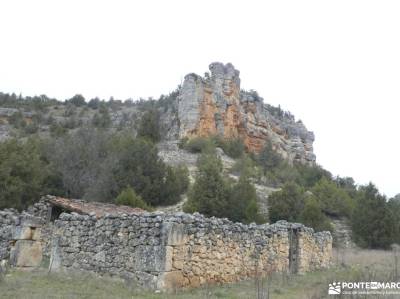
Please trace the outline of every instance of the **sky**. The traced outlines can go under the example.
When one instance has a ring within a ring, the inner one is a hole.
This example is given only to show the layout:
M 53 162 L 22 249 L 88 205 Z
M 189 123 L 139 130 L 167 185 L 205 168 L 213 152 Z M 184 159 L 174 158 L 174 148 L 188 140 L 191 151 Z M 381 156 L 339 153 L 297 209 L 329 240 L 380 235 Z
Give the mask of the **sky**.
M 80 92 L 88 99 L 97 96 L 107 99 L 111 96 L 118 99 L 156 97 L 168 93 L 181 83 L 185 74 L 193 72 L 203 75 L 212 61 L 231 62 L 241 73 L 242 89 L 256 89 L 266 102 L 290 111 L 316 134 L 314 150 L 317 156 L 317 162 L 335 175 L 352 176 L 360 185 L 373 181 L 383 193 L 390 197 L 400 192 L 400 133 L 399 112 L 400 102 L 400 1 L 375 0 L 295 1 L 176 0 L 113 1 L 35 0 L 0 0 L 0 91 L 28 95 L 44 94 L 64 100 Z

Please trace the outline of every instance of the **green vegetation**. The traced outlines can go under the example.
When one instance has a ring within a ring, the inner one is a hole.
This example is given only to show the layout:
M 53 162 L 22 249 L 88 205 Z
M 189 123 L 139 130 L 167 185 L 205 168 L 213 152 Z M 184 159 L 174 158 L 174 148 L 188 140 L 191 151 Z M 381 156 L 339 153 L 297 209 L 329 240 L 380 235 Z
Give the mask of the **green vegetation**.
M 185 210 L 189 212 L 193 212 L 197 211 L 207 216 L 225 217 L 226 213 L 227 201 L 230 195 L 229 182 L 222 176 L 222 162 L 213 151 L 207 153 L 203 153 L 199 158 L 197 164 L 198 168 L 198 172 L 195 183 L 189 193 L 189 199 L 186 205 Z
M 56 195 L 108 202 L 114 202 L 118 197 L 127 204 L 147 208 L 158 205 L 169 205 L 177 203 L 189 187 L 189 173 L 185 166 L 171 167 L 159 159 L 156 144 L 163 134 L 160 119 L 161 113 L 166 113 L 172 117 L 176 116 L 177 110 L 176 99 L 179 93 L 179 86 L 175 91 L 158 99 L 141 99 L 137 101 L 93 98 L 87 102 L 83 96 L 78 94 L 62 102 L 45 96 L 24 97 L 20 95 L 0 93 L 0 107 L 16 109 L 8 111 L 8 117 L 0 119 L 3 124 L 9 124 L 16 139 L 0 143 L 0 208 L 11 207 L 22 209 L 39 199 L 42 194 L 50 193 Z M 266 220 L 259 218 L 254 182 L 264 185 L 282 189 L 270 196 L 270 221 L 282 219 L 302 222 L 318 230 L 331 229 L 327 217 L 346 217 L 352 225 L 355 240 L 359 246 L 370 248 L 387 248 L 394 242 L 400 243 L 400 195 L 389 200 L 372 185 L 357 186 L 352 178 L 333 177 L 329 172 L 317 165 L 290 164 L 279 155 L 271 143 L 267 143 L 259 154 L 246 153 L 243 141 L 239 139 L 227 139 L 217 136 L 181 139 L 180 146 L 188 151 L 201 154 L 198 163 L 199 172 L 188 194 L 189 199 L 185 207 L 186 211 L 198 211 L 208 216 L 228 217 L 234 221 L 250 222 L 254 221 L 259 223 Z M 230 172 L 240 178 L 235 181 L 223 172 L 221 162 L 215 153 L 217 146 L 236 161 Z M 268 113 L 277 118 L 294 118 L 291 114 L 278 107 L 267 106 Z M 119 124 L 110 118 L 112 113 L 123 107 L 135 107 L 123 112 Z M 260 96 L 254 91 L 243 91 L 258 101 Z M 135 129 L 138 135 L 133 137 Z
M 244 175 L 242 175 L 237 183 L 233 185 L 231 195 L 228 200 L 227 217 L 233 221 L 240 222 L 249 223 L 251 222 L 262 223 L 266 221 L 260 216 L 258 212 L 257 199 L 256 191 L 254 185 L 250 182 L 249 178 Z
M 209 151 L 215 149 L 216 145 L 212 139 L 211 138 L 201 137 L 195 137 L 190 139 L 186 138 L 185 138 L 180 141 L 180 147 L 192 153 L 201 153 Z
M 234 159 L 239 158 L 244 154 L 245 148 L 243 141 L 239 138 L 226 139 L 218 135 L 208 137 L 195 137 L 190 139 L 186 138 L 182 139 L 180 143 L 180 147 L 192 153 L 202 153 L 216 148 L 217 147 L 221 148 L 225 154 Z
M 237 159 L 235 163 L 231 169 L 231 172 L 236 175 L 245 175 L 253 179 L 258 180 L 262 177 L 262 171 L 255 160 L 251 158 L 252 157 L 248 154 L 244 153 L 239 159 Z
M 141 197 L 136 194 L 134 190 L 130 187 L 128 187 L 121 191 L 121 192 L 115 200 L 115 203 L 119 205 L 123 205 L 140 208 L 146 210 L 151 210 L 151 208 L 143 201 Z
M 360 187 L 354 211 L 351 219 L 354 238 L 357 244 L 363 247 L 370 248 L 389 248 L 391 244 L 399 241 L 399 229 L 400 217 L 399 213 L 400 209 L 398 203 L 393 201 L 388 202 L 385 196 L 381 195 L 375 186 L 370 183 L 369 185 Z
M 243 155 L 245 150 L 245 146 L 243 142 L 240 138 L 225 139 L 217 137 L 213 137 L 215 138 L 215 142 L 218 147 L 222 148 L 225 154 L 234 159 L 239 158 Z
M 138 135 L 139 137 L 146 138 L 151 141 L 153 142 L 157 142 L 161 139 L 160 133 L 159 114 L 157 110 L 153 109 L 144 113 L 141 119 L 139 124 Z
M 47 165 L 43 160 L 40 151 L 40 145 L 38 141 L 31 139 L 24 143 L 13 139 L 0 143 L 0 209 L 13 207 L 21 210 L 39 198 L 46 190 L 46 178 L 48 178 Z
M 22 95 L 17 96 L 16 94 L 9 94 L 0 92 L 0 107 L 13 108 L 22 108 L 26 110 L 42 111 L 46 111 L 48 107 L 61 103 L 55 99 L 50 98 L 45 95 L 36 96 L 32 97 L 22 97 Z
M 313 228 L 317 231 L 333 231 L 333 229 L 329 221 L 329 220 L 323 212 L 320 205 L 319 201 L 312 195 L 305 198 L 303 210 L 301 211 L 299 219 L 301 223 L 305 225 Z
M 306 188 L 312 188 L 320 179 L 325 178 L 331 181 L 332 177 L 331 174 L 318 165 L 311 166 L 298 163 L 294 163 L 294 165 L 290 165 L 287 161 L 283 160 L 281 156 L 273 149 L 271 144 L 267 143 L 259 155 L 255 155 L 254 159 L 261 168 L 265 177 L 266 183 L 271 186 L 279 187 L 288 182 L 292 181 Z
M 10 140 L 0 144 L 0 197 L 0 208 L 11 207 L 21 209 L 38 200 L 42 194 L 48 193 L 75 198 L 84 198 L 91 200 L 111 202 L 127 187 L 132 187 L 147 205 L 166 205 L 176 203 L 189 186 L 188 172 L 185 167 L 171 167 L 164 164 L 158 156 L 157 148 L 152 142 L 142 138 L 135 138 L 124 132 L 117 134 L 93 128 L 80 129 L 75 132 L 48 139 L 30 139 L 26 142 Z
M 334 182 L 327 179 L 324 177 L 315 184 L 311 191 L 321 206 L 321 207 L 325 214 L 336 216 L 350 216 L 354 208 L 355 202 L 346 192 L 346 191 L 338 187 Z
M 111 124 L 111 119 L 108 110 L 109 109 L 105 106 L 103 105 L 98 108 L 99 112 L 94 114 L 92 121 L 93 126 L 99 128 L 104 128 L 102 129 L 108 128 Z
M 246 175 L 242 175 L 236 183 L 231 180 L 224 177 L 222 173 L 222 163 L 220 159 L 213 150 L 202 153 L 197 162 L 199 169 L 196 180 L 189 193 L 189 199 L 184 208 L 186 212 L 199 212 L 207 216 L 226 217 L 234 221 L 247 223 L 254 222 L 260 223 L 266 221 L 258 215 L 257 198 L 255 188 Z
M 275 222 L 283 219 L 288 221 L 293 222 L 299 221 L 300 215 L 304 207 L 304 203 L 305 199 L 304 189 L 292 182 L 284 185 L 281 191 L 274 192 L 268 199 L 270 204 L 269 215 L 271 221 Z
M 79 94 L 77 94 L 70 99 L 65 102 L 70 103 L 71 103 L 71 104 L 79 107 L 80 106 L 85 106 L 86 104 L 85 98 L 81 95 Z
M 180 195 L 187 189 L 188 180 L 184 177 L 188 175 L 183 167 L 173 168 L 164 164 L 158 156 L 157 147 L 151 142 L 146 139 L 133 137 L 123 132 L 119 134 L 112 134 L 101 130 L 89 129 L 80 129 L 76 133 L 67 135 L 56 140 L 48 145 L 47 155 L 49 160 L 60 175 L 66 194 L 72 197 L 111 201 L 127 186 L 131 186 L 146 203 L 151 205 L 168 204 L 176 203 L 180 199 Z

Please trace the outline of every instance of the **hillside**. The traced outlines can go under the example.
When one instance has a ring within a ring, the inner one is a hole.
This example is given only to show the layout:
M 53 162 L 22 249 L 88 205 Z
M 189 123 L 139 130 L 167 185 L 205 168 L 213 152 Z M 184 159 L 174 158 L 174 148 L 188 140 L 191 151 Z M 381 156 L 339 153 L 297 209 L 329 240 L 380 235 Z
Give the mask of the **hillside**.
M 0 141 L 10 136 L 24 136 L 38 132 L 43 134 L 60 132 L 90 125 L 115 130 L 121 130 L 127 128 L 135 132 L 142 113 L 152 107 L 156 107 L 159 112 L 161 136 L 163 140 L 178 140 L 184 138 L 200 137 L 215 135 L 219 135 L 225 138 L 239 138 L 243 140 L 247 149 L 253 152 L 260 152 L 266 141 L 270 141 L 277 152 L 290 161 L 299 161 L 303 163 L 316 163 L 312 145 L 314 140 L 314 134 L 306 129 L 301 121 L 296 121 L 293 115 L 281 109 L 264 103 L 263 99 L 254 91 L 245 91 L 240 89 L 239 71 L 230 63 L 225 65 L 217 62 L 213 63 L 209 67 L 211 74 L 207 73 L 204 78 L 195 74 L 188 74 L 185 78 L 182 86 L 168 96 L 163 96 L 157 101 L 151 100 L 134 102 L 130 100 L 124 102 L 112 99 L 107 102 L 95 98 L 86 103 L 83 97 L 78 95 L 64 102 L 50 99 L 45 96 L 21 98 L 14 95 L 0 94 Z
M 253 222 L 264 223 L 284 219 L 294 222 L 302 222 L 318 231 L 332 230 L 336 242 L 352 246 L 351 236 L 360 247 L 387 248 L 398 239 L 400 228 L 398 218 L 399 200 L 395 198 L 389 200 L 380 194 L 374 185 L 358 186 L 352 178 L 333 177 L 330 172 L 317 165 L 313 150 L 314 134 L 289 112 L 265 103 L 256 91 L 241 90 L 239 72 L 232 64 L 216 63 L 211 64 L 203 77 L 195 74 L 186 75 L 182 85 L 168 95 L 155 99 L 126 100 L 93 98 L 89 100 L 80 95 L 62 101 L 44 96 L 25 97 L 0 93 L 0 177 L 4 187 L 0 192 L 0 208 L 24 209 L 47 193 L 65 197 L 130 205 L 150 210 L 199 212 L 207 216 L 226 217 L 234 221 L 249 223 Z

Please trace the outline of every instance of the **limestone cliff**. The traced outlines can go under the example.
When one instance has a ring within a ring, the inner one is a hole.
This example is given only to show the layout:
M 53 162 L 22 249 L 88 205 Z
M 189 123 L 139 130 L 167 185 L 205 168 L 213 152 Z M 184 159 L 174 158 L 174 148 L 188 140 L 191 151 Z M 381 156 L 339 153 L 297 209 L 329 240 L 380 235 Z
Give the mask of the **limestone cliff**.
M 263 99 L 254 91 L 248 92 L 240 89 L 239 71 L 235 69 L 233 65 L 229 63 L 225 65 L 217 62 L 209 65 L 211 74 L 206 73 L 205 78 L 193 73 L 186 75 L 178 99 L 179 138 L 185 137 L 206 136 L 218 134 L 227 138 L 242 138 L 248 150 L 254 152 L 259 152 L 267 141 L 270 141 L 274 149 L 286 159 L 310 164 L 315 163 L 315 157 L 313 149 L 314 134 L 306 129 L 301 121 L 296 121 L 292 115 L 282 110 L 263 103 Z

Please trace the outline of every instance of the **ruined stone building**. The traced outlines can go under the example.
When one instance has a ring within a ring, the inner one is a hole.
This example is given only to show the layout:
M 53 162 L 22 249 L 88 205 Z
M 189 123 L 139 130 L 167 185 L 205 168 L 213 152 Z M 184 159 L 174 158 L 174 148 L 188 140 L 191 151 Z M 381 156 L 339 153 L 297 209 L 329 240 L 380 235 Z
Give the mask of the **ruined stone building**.
M 128 207 L 72 200 L 47 196 L 24 212 L 20 213 L 14 210 L 0 211 L 0 260 L 8 260 L 10 264 L 16 267 L 37 267 L 48 261 L 50 271 L 63 271 L 76 270 L 115 275 L 132 281 L 143 288 L 164 290 L 186 287 L 196 287 L 209 283 L 223 283 L 232 282 L 277 271 L 297 273 L 328 267 L 330 263 L 332 247 L 332 239 L 329 232 L 315 233 L 312 229 L 299 224 L 282 221 L 269 225 L 262 225 L 234 223 L 226 219 L 206 218 L 199 214 L 148 212 Z

